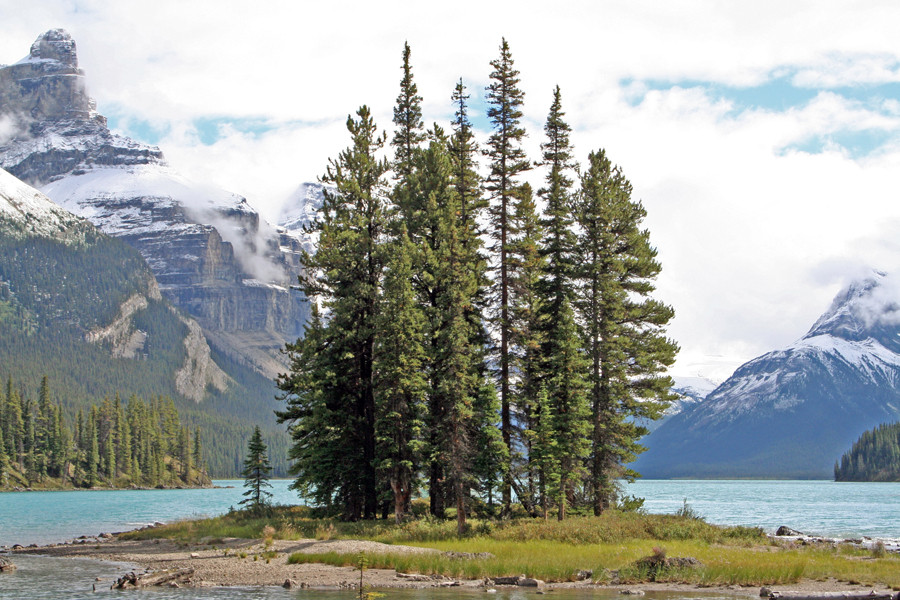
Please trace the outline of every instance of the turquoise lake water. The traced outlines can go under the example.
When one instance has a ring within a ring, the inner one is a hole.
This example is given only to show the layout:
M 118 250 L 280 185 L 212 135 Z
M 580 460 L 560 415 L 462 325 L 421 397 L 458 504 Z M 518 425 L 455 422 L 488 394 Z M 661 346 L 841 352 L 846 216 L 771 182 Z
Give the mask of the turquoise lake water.
M 628 485 L 625 492 L 644 498 L 648 512 L 673 513 L 683 506 L 684 500 L 708 521 L 716 524 L 761 526 L 771 533 L 782 524 L 809 534 L 837 537 L 900 539 L 900 483 L 838 483 L 827 481 L 679 481 L 647 480 Z M 160 490 L 49 492 L 0 492 L 0 545 L 62 542 L 79 536 L 127 530 L 152 523 L 223 514 L 242 500 L 242 481 L 216 481 L 219 488 L 204 490 Z M 18 571 L 0 576 L 0 599 L 81 599 L 114 593 L 108 590 L 111 580 L 121 575 L 129 566 L 81 559 L 61 559 L 15 555 Z M 201 588 L 197 589 L 158 589 L 129 592 L 127 596 L 147 600 L 213 600 L 230 597 L 240 600 L 269 600 L 290 598 L 352 600 L 354 592 L 336 591 L 284 590 L 280 588 Z M 474 600 L 476 595 L 483 598 L 484 592 L 446 590 L 390 591 L 390 600 Z M 615 596 L 591 590 L 553 592 L 561 600 L 612 600 Z M 275 503 L 298 504 L 297 494 L 288 490 L 289 481 L 272 481 Z M 648 600 L 723 599 L 727 594 L 647 594 Z M 517 591 L 497 594 L 497 600 L 538 600 L 534 592 Z M 96 577 L 102 578 L 96 593 L 92 592 Z
M 649 512 L 672 513 L 681 508 L 685 500 L 708 521 L 716 524 L 760 526 L 772 533 L 781 524 L 811 534 L 838 537 L 862 537 L 900 538 L 900 483 L 838 483 L 827 481 L 689 481 L 647 480 L 628 485 L 626 493 L 645 498 L 645 507 Z M 164 490 L 21 492 L 0 493 L 0 545 L 62 542 L 79 536 L 127 530 L 155 522 L 218 515 L 238 506 L 243 494 L 242 481 L 216 481 L 219 488 L 196 490 Z M 273 481 L 274 503 L 298 504 L 297 495 L 288 489 L 288 480 Z

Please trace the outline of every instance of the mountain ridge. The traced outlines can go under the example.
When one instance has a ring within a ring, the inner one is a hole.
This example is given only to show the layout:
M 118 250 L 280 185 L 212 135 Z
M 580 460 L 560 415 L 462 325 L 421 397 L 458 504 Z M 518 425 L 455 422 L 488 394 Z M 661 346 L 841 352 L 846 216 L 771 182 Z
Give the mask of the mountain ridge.
M 853 283 L 839 293 L 830 306 L 801 339 L 784 349 L 772 351 L 745 363 L 702 401 L 667 421 L 643 441 L 649 450 L 636 461 L 635 468 L 648 477 L 718 477 L 831 478 L 835 461 L 863 431 L 879 424 L 900 418 L 900 325 L 892 280 L 883 273 L 875 273 L 872 277 Z
M 120 238 L 143 254 L 159 282 L 162 295 L 199 323 L 207 339 L 232 359 L 271 379 L 286 366 L 280 349 L 302 335 L 309 308 L 305 297 L 291 285 L 300 272 L 298 257 L 303 241 L 295 236 L 284 236 L 262 219 L 243 197 L 189 180 L 169 166 L 161 150 L 111 132 L 87 92 L 84 71 L 78 67 L 76 43 L 66 31 L 57 29 L 39 35 L 25 59 L 0 69 L 0 116 L 16 124 L 16 134 L 0 142 L 0 166 L 48 195 L 55 203 L 91 221 L 103 232 Z

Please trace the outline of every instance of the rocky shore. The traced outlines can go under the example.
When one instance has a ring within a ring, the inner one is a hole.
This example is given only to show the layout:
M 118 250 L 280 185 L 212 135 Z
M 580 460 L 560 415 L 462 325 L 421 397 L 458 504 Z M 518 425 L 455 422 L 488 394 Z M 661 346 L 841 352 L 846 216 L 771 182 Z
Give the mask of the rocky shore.
M 11 554 L 24 553 L 61 557 L 84 557 L 126 564 L 120 579 L 102 583 L 110 587 L 123 582 L 124 587 L 145 577 L 147 581 L 161 580 L 167 586 L 278 586 L 317 589 L 354 589 L 359 585 L 360 571 L 353 567 L 337 567 L 321 564 L 288 564 L 288 556 L 293 553 L 438 553 L 433 549 L 360 540 L 273 540 L 267 545 L 263 540 L 230 538 L 207 540 L 202 543 L 185 543 L 164 539 L 142 540 L 122 540 L 110 533 L 95 537 L 83 538 L 62 544 L 34 547 L 14 547 Z M 490 580 L 461 580 L 438 575 L 407 574 L 385 569 L 367 569 L 364 574 L 364 584 L 373 588 L 427 588 L 460 587 L 490 591 L 514 585 L 540 592 L 556 589 L 587 588 L 637 595 L 652 591 L 709 592 L 711 588 L 685 584 L 650 583 L 619 586 L 594 584 L 590 578 L 576 582 L 546 583 L 520 576 Z M 765 590 L 783 598 L 824 596 L 837 593 L 893 595 L 892 591 L 828 579 L 821 581 L 805 581 L 785 586 L 771 586 Z M 760 597 L 760 587 L 720 586 L 713 590 L 740 597 Z

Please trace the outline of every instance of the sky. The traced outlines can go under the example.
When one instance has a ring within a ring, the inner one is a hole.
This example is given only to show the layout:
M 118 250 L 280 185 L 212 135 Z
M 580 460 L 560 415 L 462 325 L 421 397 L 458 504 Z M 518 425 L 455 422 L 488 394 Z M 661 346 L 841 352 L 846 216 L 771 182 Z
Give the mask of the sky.
M 10 64 L 26 56 L 33 39 L 50 28 L 65 28 L 74 37 L 90 94 L 115 131 L 161 147 L 171 165 L 191 179 L 212 183 L 242 195 L 271 222 L 299 183 L 315 180 L 349 140 L 345 123 L 361 104 L 369 105 L 380 128 L 390 130 L 393 106 L 398 93 L 403 43 L 408 41 L 426 123 L 449 124 L 453 86 L 461 78 L 469 90 L 473 121 L 486 138 L 484 90 L 502 38 L 508 40 L 525 95 L 526 152 L 536 161 L 554 86 L 559 85 L 578 161 L 602 147 L 633 184 L 633 197 L 647 208 L 646 224 L 662 265 L 656 297 L 674 307 L 676 315 L 667 332 L 682 348 L 673 374 L 723 380 L 741 363 L 801 338 L 842 287 L 874 270 L 900 271 L 900 2 L 759 1 L 749 2 L 694 1 L 412 2 L 171 0 L 0 0 L 0 64 Z M 538 187 L 545 173 L 536 167 L 528 177 Z

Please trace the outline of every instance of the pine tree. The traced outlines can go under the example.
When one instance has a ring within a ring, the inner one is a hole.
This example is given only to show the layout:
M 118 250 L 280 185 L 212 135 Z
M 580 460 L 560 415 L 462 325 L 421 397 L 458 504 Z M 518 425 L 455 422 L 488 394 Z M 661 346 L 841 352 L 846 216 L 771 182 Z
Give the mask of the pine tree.
M 256 426 L 248 444 L 248 452 L 244 464 L 242 475 L 245 479 L 244 486 L 247 490 L 243 493 L 244 499 L 239 503 L 252 512 L 261 513 L 269 503 L 272 494 L 266 489 L 271 487 L 269 480 L 272 469 L 269 460 L 267 452 L 267 446 L 262 439 L 260 428 Z
M 394 246 L 385 279 L 379 319 L 379 341 L 376 351 L 377 416 L 378 456 L 379 470 L 389 482 L 393 497 L 395 521 L 400 524 L 409 508 L 414 488 L 418 488 L 418 476 L 421 464 L 424 429 L 423 416 L 428 385 L 423 373 L 426 358 L 425 341 L 426 323 L 412 287 L 412 262 L 415 249 L 407 235 L 405 227 L 401 226 L 401 233 Z
M 179 460 L 181 464 L 181 471 L 179 475 L 185 483 L 189 483 L 192 469 L 192 452 L 189 428 L 186 426 L 182 426 L 180 433 L 177 447 Z
M 472 432 L 475 425 L 473 407 L 474 391 L 478 389 L 477 371 L 472 362 L 471 343 L 471 330 L 466 315 L 466 307 L 471 300 L 471 292 L 466 288 L 471 282 L 460 259 L 459 242 L 453 227 L 446 244 L 442 246 L 442 261 L 445 265 L 444 283 L 438 300 L 442 321 L 436 331 L 435 380 L 437 388 L 435 392 L 440 410 L 433 418 L 432 426 L 437 428 L 432 460 L 442 464 L 446 490 L 456 503 L 458 533 L 462 534 L 466 527 L 468 489 L 472 486 L 471 471 L 473 455 Z
M 351 146 L 330 162 L 322 181 L 333 186 L 334 191 L 325 188 L 322 211 L 311 229 L 320 235 L 316 254 L 303 256 L 308 275 L 300 287 L 313 302 L 321 301 L 330 316 L 327 325 L 318 325 L 327 344 L 321 348 L 304 343 L 288 349 L 293 372 L 279 381 L 289 408 L 279 414 L 280 420 L 293 422 L 305 416 L 307 400 L 314 402 L 318 418 L 336 428 L 336 439 L 315 453 L 317 460 L 326 459 L 326 463 L 313 464 L 305 460 L 305 425 L 293 425 L 296 484 L 301 487 L 311 486 L 334 492 L 332 499 L 343 506 L 345 519 L 374 518 L 378 503 L 376 465 L 374 359 L 378 301 L 385 257 L 382 246 L 387 222 L 384 178 L 389 164 L 375 156 L 385 141 L 377 133 L 368 108 L 364 106 L 357 112 L 359 120 L 347 119 L 352 140 Z M 327 378 L 310 378 L 294 369 L 314 369 Z
M 548 519 L 552 498 L 558 498 L 560 486 L 560 454 L 558 450 L 556 424 L 552 416 L 550 403 L 543 385 L 539 390 L 533 410 L 530 427 L 527 431 L 530 467 L 534 470 L 537 503 L 540 507 L 543 518 Z
M 600 514 L 611 502 L 616 481 L 621 478 L 632 479 L 636 474 L 625 466 L 643 449 L 637 441 L 648 432 L 639 420 L 658 418 L 671 399 L 671 379 L 661 374 L 674 360 L 678 346 L 664 335 L 664 328 L 674 314 L 672 308 L 651 298 L 655 279 L 661 268 L 649 239 L 649 232 L 639 227 L 647 212 L 640 203 L 631 200 L 631 185 L 618 168 L 613 168 L 604 151 L 590 153 L 588 167 L 582 176 L 577 215 L 581 233 L 578 243 L 579 285 L 578 309 L 585 329 L 587 353 L 591 361 L 589 381 L 593 420 L 590 485 L 595 514 Z
M 100 456 L 97 427 L 97 414 L 96 407 L 92 406 L 87 425 L 87 442 L 86 465 L 84 470 L 86 474 L 86 486 L 90 488 L 94 487 L 97 483 L 98 479 L 98 467 L 100 460 Z
M 425 138 L 421 106 L 422 99 L 417 92 L 417 87 L 413 79 L 410 61 L 411 50 L 407 42 L 403 44 L 402 67 L 403 75 L 393 114 L 393 122 L 396 128 L 391 143 L 394 149 L 393 168 L 397 183 L 394 193 L 394 200 L 401 210 L 408 223 L 414 217 L 412 204 L 414 193 L 411 180 L 416 154 Z
M 478 173 L 477 156 L 479 152 L 470 120 L 468 116 L 467 94 L 463 83 L 460 78 L 451 97 L 455 110 L 449 147 L 450 160 L 452 167 L 451 180 L 457 196 L 462 245 L 469 254 L 469 259 L 473 273 L 481 286 L 486 286 L 485 259 L 481 255 L 482 245 L 478 221 L 489 204 L 482 196 L 481 179 Z
M 537 323 L 540 332 L 541 380 L 546 392 L 549 411 L 554 425 L 555 447 L 558 457 L 558 517 L 565 518 L 568 497 L 575 495 L 573 488 L 581 476 L 581 466 L 589 448 L 590 417 L 584 373 L 590 368 L 578 342 L 578 332 L 572 306 L 574 295 L 573 279 L 575 272 L 574 259 L 576 240 L 574 222 L 571 172 L 575 171 L 569 137 L 571 129 L 564 119 L 560 88 L 556 86 L 545 127 L 546 141 L 542 144 L 543 164 L 547 169 L 546 184 L 539 192 L 547 205 L 542 222 L 544 236 L 542 273 L 537 287 L 540 300 Z
M 8 467 L 8 456 L 6 452 L 6 445 L 4 439 L 4 422 L 0 419 L 0 486 L 6 486 Z M 0 396 L 0 417 L 3 417 L 3 408 L 5 408 L 5 400 Z
M 519 88 L 519 72 L 515 69 L 507 41 L 503 38 L 499 58 L 490 63 L 494 69 L 489 78 L 493 80 L 487 89 L 488 115 L 493 127 L 485 155 L 490 159 L 490 173 L 485 184 L 493 203 L 490 205 L 492 250 L 497 263 L 495 323 L 499 331 L 500 345 L 498 358 L 502 438 L 511 456 L 513 449 L 512 401 L 510 332 L 512 327 L 510 289 L 512 278 L 510 260 L 511 246 L 517 231 L 513 216 L 516 193 L 521 189 L 517 177 L 531 167 L 521 146 L 525 131 L 520 124 L 524 94 Z M 502 489 L 504 512 L 509 512 L 512 498 L 510 474 L 508 470 Z
M 526 183 L 521 186 L 516 195 L 515 217 L 520 233 L 519 237 L 513 242 L 510 255 L 512 274 L 510 290 L 513 320 L 510 332 L 516 376 L 514 388 L 515 404 L 518 410 L 518 421 L 529 427 L 532 423 L 542 378 L 542 329 L 541 325 L 542 301 L 539 295 L 538 283 L 544 268 L 541 253 L 543 233 L 538 219 L 530 185 Z M 522 440 L 527 455 L 516 457 L 515 471 L 510 478 L 519 501 L 529 513 L 536 514 L 534 499 L 534 475 L 527 462 L 529 440 L 525 435 Z M 528 486 L 525 490 L 518 484 L 518 477 L 524 473 L 528 480 Z
M 203 459 L 201 435 L 200 429 L 199 428 L 194 431 L 193 454 L 193 462 L 198 470 L 206 470 L 205 463 Z

